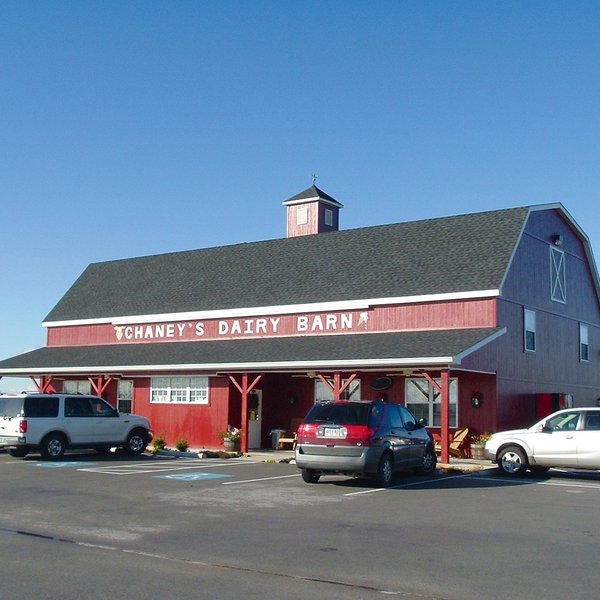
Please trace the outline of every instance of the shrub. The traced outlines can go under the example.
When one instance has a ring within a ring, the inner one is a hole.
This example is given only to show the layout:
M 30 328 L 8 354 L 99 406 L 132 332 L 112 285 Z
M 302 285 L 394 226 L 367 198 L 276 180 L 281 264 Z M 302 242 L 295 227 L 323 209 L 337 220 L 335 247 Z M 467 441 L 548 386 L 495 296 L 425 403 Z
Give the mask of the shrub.
M 182 438 L 177 440 L 175 445 L 177 450 L 181 452 L 184 452 L 188 450 L 189 446 L 188 441 Z
M 488 432 L 478 435 L 472 436 L 471 441 L 471 443 L 477 445 L 481 445 L 483 446 L 488 441 L 492 434 Z
M 153 450 L 155 453 L 164 450 L 166 446 L 166 444 L 165 440 L 163 436 L 158 436 L 154 438 L 153 443 Z

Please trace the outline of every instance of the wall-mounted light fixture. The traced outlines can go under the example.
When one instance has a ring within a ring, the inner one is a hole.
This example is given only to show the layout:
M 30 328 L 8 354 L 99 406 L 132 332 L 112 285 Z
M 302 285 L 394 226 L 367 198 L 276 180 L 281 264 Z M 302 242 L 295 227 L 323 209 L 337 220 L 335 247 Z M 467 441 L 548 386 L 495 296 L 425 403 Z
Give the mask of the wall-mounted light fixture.
M 482 406 L 483 396 L 481 392 L 472 392 L 471 397 L 471 403 L 472 407 L 474 407 L 478 408 Z
M 557 246 L 561 246 L 563 243 L 563 238 L 562 234 L 553 234 L 552 237 L 552 243 Z

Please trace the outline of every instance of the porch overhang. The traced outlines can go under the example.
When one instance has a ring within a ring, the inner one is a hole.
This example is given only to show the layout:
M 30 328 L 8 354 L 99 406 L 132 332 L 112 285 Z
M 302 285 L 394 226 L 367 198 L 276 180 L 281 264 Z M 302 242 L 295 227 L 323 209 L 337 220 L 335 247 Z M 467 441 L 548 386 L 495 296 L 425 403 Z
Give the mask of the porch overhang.
M 193 372 L 214 373 L 328 371 L 393 369 L 448 368 L 460 365 L 462 359 L 505 333 L 505 328 L 465 329 L 367 334 L 245 339 L 216 341 L 124 344 L 62 347 L 44 347 L 0 362 L 0 376 L 37 376 L 121 374 L 129 375 L 168 372 Z

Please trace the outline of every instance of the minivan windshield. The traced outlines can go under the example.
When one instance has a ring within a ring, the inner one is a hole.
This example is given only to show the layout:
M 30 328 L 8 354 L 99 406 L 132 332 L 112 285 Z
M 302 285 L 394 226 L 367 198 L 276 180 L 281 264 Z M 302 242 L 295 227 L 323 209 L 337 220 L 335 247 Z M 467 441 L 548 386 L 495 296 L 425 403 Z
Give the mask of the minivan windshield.
M 326 403 L 316 404 L 309 412 L 304 421 L 305 423 L 312 424 L 323 423 L 345 425 L 368 425 L 371 405 L 370 403 L 363 403 L 353 402 L 351 403 Z

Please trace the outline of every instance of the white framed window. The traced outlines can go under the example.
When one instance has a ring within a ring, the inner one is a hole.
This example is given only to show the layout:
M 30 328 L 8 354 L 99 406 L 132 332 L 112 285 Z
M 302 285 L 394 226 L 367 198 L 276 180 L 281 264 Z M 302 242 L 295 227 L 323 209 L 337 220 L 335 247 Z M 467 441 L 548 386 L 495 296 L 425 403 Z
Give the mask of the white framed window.
M 133 380 L 119 380 L 117 387 L 117 408 L 119 412 L 128 413 L 132 413 L 133 389 Z
M 333 390 L 320 379 L 315 379 L 315 402 L 333 401 Z M 355 378 L 344 391 L 341 396 L 341 400 L 361 400 L 361 385 L 359 379 Z M 327 379 L 333 386 L 333 379 Z M 342 386 L 348 380 L 342 379 Z
M 296 217 L 296 221 L 298 225 L 300 225 L 307 224 L 308 220 L 308 207 L 304 206 L 302 206 L 297 208 Z
M 325 208 L 324 215 L 324 220 L 326 225 L 328 226 L 332 226 L 333 224 L 333 212 L 330 208 Z
M 579 323 L 579 342 L 580 354 L 579 358 L 581 362 L 589 362 L 589 352 L 588 329 L 588 324 Z
M 441 426 L 441 392 L 427 380 L 423 378 L 407 378 L 405 381 L 405 400 L 406 406 L 414 415 L 417 419 L 424 419 L 428 425 L 436 427 Z M 458 426 L 458 380 L 452 377 L 449 382 L 449 426 L 454 428 Z M 441 379 L 435 379 L 436 383 L 441 386 Z
M 87 380 L 65 380 L 63 385 L 63 389 L 64 393 L 69 394 L 74 394 L 91 395 L 91 383 Z
M 535 352 L 536 348 L 536 314 L 534 310 L 524 308 L 524 350 L 528 352 Z
M 209 398 L 208 387 L 209 381 L 209 377 L 154 377 L 151 381 L 151 386 L 150 403 L 176 404 L 208 404 Z
M 553 246 L 550 246 L 550 266 L 551 298 L 554 301 L 562 303 L 566 303 L 566 284 L 565 261 L 565 252 Z

